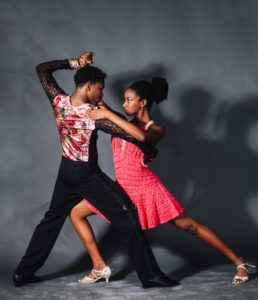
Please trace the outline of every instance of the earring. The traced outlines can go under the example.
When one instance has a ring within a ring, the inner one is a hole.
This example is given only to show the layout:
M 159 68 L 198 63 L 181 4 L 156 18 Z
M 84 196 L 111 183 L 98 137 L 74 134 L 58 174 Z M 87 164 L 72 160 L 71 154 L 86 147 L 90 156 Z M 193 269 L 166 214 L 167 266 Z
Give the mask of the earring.
M 139 118 L 140 119 L 141 119 L 143 114 L 143 109 L 142 107 L 139 111 L 139 116 L 138 114 Z

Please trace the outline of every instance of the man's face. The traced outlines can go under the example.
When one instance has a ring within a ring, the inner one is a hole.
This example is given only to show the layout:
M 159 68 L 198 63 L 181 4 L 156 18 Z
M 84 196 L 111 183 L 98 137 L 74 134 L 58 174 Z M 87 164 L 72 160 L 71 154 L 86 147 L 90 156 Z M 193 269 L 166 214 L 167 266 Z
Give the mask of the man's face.
M 90 103 L 94 105 L 95 105 L 101 100 L 103 96 L 104 82 L 99 82 L 95 83 L 89 83 L 87 93 L 87 97 Z

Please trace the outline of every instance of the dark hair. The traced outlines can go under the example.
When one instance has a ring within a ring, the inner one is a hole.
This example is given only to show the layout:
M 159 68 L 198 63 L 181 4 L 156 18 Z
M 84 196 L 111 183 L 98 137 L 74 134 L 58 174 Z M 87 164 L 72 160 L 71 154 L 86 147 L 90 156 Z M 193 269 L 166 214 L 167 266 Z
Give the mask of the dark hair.
M 167 99 L 168 93 L 168 84 L 166 79 L 161 77 L 155 77 L 157 78 L 153 78 L 151 82 L 143 80 L 137 81 L 131 84 L 128 88 L 134 90 L 138 96 L 142 99 L 146 99 L 147 101 L 147 108 L 149 108 L 150 109 L 153 103 L 154 102 L 159 103 L 166 99 Z
M 74 80 L 76 87 L 81 86 L 88 82 L 94 83 L 99 82 L 104 82 L 104 81 L 107 76 L 100 68 L 93 66 L 86 66 L 77 70 L 76 74 L 74 76 Z

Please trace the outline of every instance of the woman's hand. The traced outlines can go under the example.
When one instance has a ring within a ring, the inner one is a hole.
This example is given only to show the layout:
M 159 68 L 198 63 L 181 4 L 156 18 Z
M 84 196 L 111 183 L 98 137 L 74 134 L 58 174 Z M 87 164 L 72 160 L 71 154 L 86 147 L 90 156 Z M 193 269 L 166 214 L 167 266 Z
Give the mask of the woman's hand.
M 93 52 L 91 52 L 87 51 L 87 52 L 82 53 L 78 59 L 78 60 L 80 67 L 85 67 L 83 66 L 89 65 L 93 63 Z
M 90 118 L 94 120 L 105 119 L 109 119 L 112 113 L 112 112 L 103 106 L 98 106 L 98 109 L 87 112 L 85 115 Z

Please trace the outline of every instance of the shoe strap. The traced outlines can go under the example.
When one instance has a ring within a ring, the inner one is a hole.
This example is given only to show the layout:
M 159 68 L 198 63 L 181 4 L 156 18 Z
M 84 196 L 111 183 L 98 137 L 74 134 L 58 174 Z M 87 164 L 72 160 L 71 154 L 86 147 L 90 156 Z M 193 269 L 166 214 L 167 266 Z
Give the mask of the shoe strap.
M 88 276 L 86 276 L 80 280 L 79 281 L 83 283 L 90 283 L 96 279 L 97 278 L 92 278 Z
M 247 280 L 250 278 L 247 276 L 241 276 L 235 275 L 233 279 L 233 281 L 236 280 Z
M 244 263 L 242 264 L 241 264 L 237 266 L 237 270 L 242 269 L 246 271 L 247 272 L 249 272 L 248 267 L 252 268 L 256 268 L 257 267 L 248 263 Z
M 100 271 L 92 269 L 91 273 L 93 274 L 94 278 L 95 279 L 99 277 L 101 277 L 102 273 L 101 274 L 101 275 L 95 273 L 99 272 L 98 273 L 102 272 L 102 270 Z
M 98 270 L 92 269 L 92 273 L 95 277 L 96 275 L 96 279 L 97 277 L 101 277 L 100 276 L 95 273 L 101 273 L 101 275 L 102 277 L 105 273 L 105 272 L 108 268 L 108 266 L 107 266 L 101 270 Z
M 92 269 L 92 271 L 97 272 L 102 272 L 107 268 L 109 267 L 107 266 L 101 270 Z

